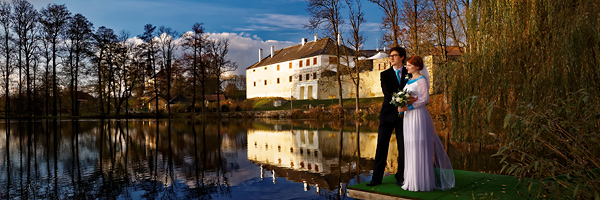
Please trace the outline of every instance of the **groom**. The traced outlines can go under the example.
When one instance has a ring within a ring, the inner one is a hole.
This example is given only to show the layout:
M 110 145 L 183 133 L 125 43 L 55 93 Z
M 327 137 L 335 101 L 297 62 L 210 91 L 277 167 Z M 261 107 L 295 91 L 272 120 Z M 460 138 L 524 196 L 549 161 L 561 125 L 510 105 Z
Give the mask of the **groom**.
M 384 99 L 380 113 L 379 120 L 380 120 L 378 132 L 378 136 L 375 160 L 372 178 L 366 186 L 373 186 L 381 184 L 385 168 L 388 153 L 388 149 L 392 132 L 395 131 L 398 150 L 398 170 L 395 176 L 396 180 L 396 184 L 401 186 L 404 180 L 404 153 L 403 130 L 403 117 L 398 116 L 398 108 L 390 103 L 393 93 L 397 92 L 404 88 L 404 87 L 408 81 L 405 76 L 409 74 L 403 64 L 406 57 L 406 52 L 404 48 L 398 47 L 394 47 L 390 49 L 389 57 L 392 67 L 380 73 L 381 87 L 384 95 Z

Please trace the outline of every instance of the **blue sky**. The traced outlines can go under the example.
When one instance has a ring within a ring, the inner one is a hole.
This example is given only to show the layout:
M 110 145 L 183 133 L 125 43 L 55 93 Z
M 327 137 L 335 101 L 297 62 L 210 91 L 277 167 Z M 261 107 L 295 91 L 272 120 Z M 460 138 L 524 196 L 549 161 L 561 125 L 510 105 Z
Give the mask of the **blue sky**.
M 211 33 L 211 38 L 228 37 L 231 42 L 229 58 L 239 64 L 236 74 L 243 74 L 246 68 L 258 60 L 258 49 L 262 47 L 265 51 L 265 56 L 269 54 L 270 45 L 274 45 L 277 50 L 282 48 L 300 43 L 302 38 L 313 39 L 313 34 L 301 25 L 308 22 L 309 16 L 306 10 L 307 3 L 303 0 L 160 0 L 28 0 L 38 9 L 45 7 L 50 3 L 65 4 L 72 13 L 82 13 L 96 28 L 103 26 L 114 29 L 117 33 L 122 30 L 128 31 L 132 37 L 142 33 L 144 25 L 149 23 L 158 26 L 170 27 L 181 33 L 191 30 L 192 25 L 197 22 L 204 23 L 206 32 Z M 377 41 L 381 36 L 380 26 L 382 13 L 373 3 L 363 0 L 362 4 L 366 17 L 364 33 L 367 37 L 364 47 L 368 49 L 375 49 Z M 343 18 L 348 19 L 347 9 L 342 12 Z M 325 33 L 317 32 L 322 38 Z

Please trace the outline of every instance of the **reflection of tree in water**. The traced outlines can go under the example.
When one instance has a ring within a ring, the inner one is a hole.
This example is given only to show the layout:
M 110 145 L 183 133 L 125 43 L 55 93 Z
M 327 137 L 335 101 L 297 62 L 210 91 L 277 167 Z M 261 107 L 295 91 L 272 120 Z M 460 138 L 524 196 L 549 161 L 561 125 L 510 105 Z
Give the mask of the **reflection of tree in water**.
M 235 153 L 221 152 L 224 133 L 231 134 L 231 129 L 204 124 L 196 124 L 191 128 L 184 129 L 185 123 L 172 124 L 168 121 L 100 121 L 46 121 L 21 122 L 12 127 L 7 123 L 0 125 L 0 129 L 6 130 L 3 140 L 0 144 L 3 154 L 0 158 L 0 183 L 2 190 L 1 199 L 23 198 L 24 199 L 39 198 L 62 199 L 66 198 L 83 199 L 106 198 L 137 198 L 144 197 L 152 199 L 163 198 L 187 198 L 210 199 L 216 196 L 229 196 L 231 192 L 226 174 L 233 170 L 239 169 L 239 164 L 227 162 L 227 157 L 237 157 Z M 196 153 L 190 153 L 194 148 Z

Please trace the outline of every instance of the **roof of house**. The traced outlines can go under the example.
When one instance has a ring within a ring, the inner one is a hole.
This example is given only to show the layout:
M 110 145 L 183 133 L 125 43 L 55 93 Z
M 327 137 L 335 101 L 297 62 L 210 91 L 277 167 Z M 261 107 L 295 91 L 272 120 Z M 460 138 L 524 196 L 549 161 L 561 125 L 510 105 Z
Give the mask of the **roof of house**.
M 96 98 L 92 96 L 88 93 L 80 91 L 77 91 L 77 99 L 80 100 L 93 100 Z
M 169 104 L 182 103 L 187 103 L 192 102 L 182 94 L 180 94 L 178 95 L 169 101 Z
M 382 51 L 374 50 L 360 50 L 360 54 L 362 54 L 362 56 L 369 58 L 367 57 L 371 57 L 379 53 L 379 52 L 383 52 Z
M 275 51 L 273 57 L 269 55 L 258 62 L 245 69 L 251 69 L 292 60 L 315 56 L 320 55 L 334 55 L 335 48 L 336 42 L 328 37 L 327 37 L 316 40 L 308 42 L 304 45 L 300 44 L 288 47 Z M 353 51 L 349 48 L 344 46 L 349 55 L 353 55 Z
M 153 96 L 144 103 L 147 103 L 152 102 L 156 97 L 156 95 Z M 160 101 L 160 99 L 161 99 L 165 100 L 166 99 L 163 95 L 159 94 L 158 96 Z
M 215 94 L 208 94 L 210 95 L 205 95 L 205 100 L 208 101 L 216 101 L 217 99 L 217 95 Z M 225 98 L 224 94 L 219 94 L 219 100 L 225 100 Z
M 458 56 L 462 55 L 465 51 L 464 47 L 460 48 L 461 47 L 452 46 L 448 46 L 446 47 L 447 55 L 450 56 Z M 443 49 L 440 47 L 436 47 L 431 49 L 430 55 L 442 55 L 441 49 Z M 461 51 L 462 48 L 462 53 Z

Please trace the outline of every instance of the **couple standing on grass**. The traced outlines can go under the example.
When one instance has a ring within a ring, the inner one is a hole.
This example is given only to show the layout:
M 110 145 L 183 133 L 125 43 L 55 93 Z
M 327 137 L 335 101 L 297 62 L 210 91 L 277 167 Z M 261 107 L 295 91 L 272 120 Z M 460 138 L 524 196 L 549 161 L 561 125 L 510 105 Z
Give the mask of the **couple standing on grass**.
M 384 100 L 379 118 L 380 122 L 379 126 L 376 153 L 372 179 L 366 186 L 375 186 L 381 184 L 387 159 L 388 149 L 392 132 L 396 133 L 398 152 L 398 170 L 395 176 L 397 185 L 401 186 L 403 190 L 416 191 L 430 191 L 438 189 L 446 190 L 454 187 L 455 179 L 451 163 L 437 134 L 432 120 L 426 106 L 429 100 L 429 76 L 427 70 L 424 66 L 422 58 L 414 55 L 406 60 L 406 49 L 399 47 L 392 47 L 389 54 L 392 67 L 380 73 L 380 77 Z M 396 107 L 390 103 L 393 93 L 406 89 L 411 93 L 411 99 L 407 107 Z M 399 115 L 400 111 L 404 115 Z

